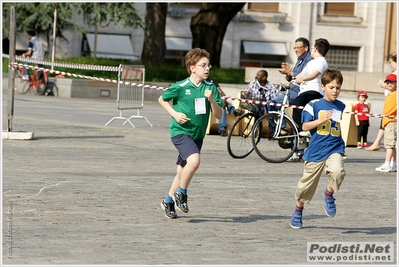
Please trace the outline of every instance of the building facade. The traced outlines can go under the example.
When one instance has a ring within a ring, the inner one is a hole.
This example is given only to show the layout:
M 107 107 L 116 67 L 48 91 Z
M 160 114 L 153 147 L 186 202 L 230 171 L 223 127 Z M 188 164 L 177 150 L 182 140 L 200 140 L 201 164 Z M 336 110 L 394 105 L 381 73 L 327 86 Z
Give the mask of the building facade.
M 248 2 L 229 24 L 223 42 L 221 56 L 221 67 L 228 68 L 263 67 L 275 68 L 280 66 L 281 62 L 285 61 L 291 63 L 296 62 L 296 56 L 293 50 L 295 39 L 299 37 L 308 38 L 312 46 L 316 38 L 326 38 L 331 43 L 331 48 L 326 57 L 330 66 L 349 71 L 368 72 L 390 72 L 389 55 L 397 51 L 397 2 L 377 2 Z M 191 18 L 199 11 L 200 3 L 185 3 L 169 3 L 165 34 L 166 38 L 166 60 L 172 62 L 182 62 L 186 52 L 190 50 L 192 40 L 190 28 Z M 129 59 L 134 61 L 140 58 L 144 43 L 144 33 L 142 29 L 131 29 L 117 30 L 111 26 L 106 28 L 99 28 L 97 51 L 97 57 L 108 57 Z M 89 31 L 84 37 L 70 32 L 65 34 L 69 42 L 58 42 L 56 46 L 56 58 L 85 55 L 89 53 L 93 55 L 94 29 L 85 28 Z M 146 3 L 135 3 L 138 14 L 144 19 Z M 26 40 L 19 37 L 17 41 L 17 50 L 26 46 Z M 74 21 L 78 21 L 80 25 L 84 26 L 78 16 Z

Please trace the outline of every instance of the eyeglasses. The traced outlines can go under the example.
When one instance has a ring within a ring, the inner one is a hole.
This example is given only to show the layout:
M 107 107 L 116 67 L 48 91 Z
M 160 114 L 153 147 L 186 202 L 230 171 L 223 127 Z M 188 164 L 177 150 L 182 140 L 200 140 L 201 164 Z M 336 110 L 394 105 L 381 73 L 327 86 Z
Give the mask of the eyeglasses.
M 203 64 L 201 65 L 195 65 L 200 67 L 202 68 L 205 69 L 208 67 L 210 70 L 212 66 L 210 65 L 212 64 Z
M 306 46 L 303 46 L 299 47 L 293 47 L 294 50 L 297 50 L 305 47 Z

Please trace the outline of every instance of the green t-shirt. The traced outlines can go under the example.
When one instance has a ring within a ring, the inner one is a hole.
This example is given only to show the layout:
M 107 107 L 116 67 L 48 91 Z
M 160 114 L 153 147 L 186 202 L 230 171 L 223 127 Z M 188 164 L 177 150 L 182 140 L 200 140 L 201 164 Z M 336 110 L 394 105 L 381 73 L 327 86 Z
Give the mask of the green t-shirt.
M 191 120 L 181 126 L 173 117 L 170 126 L 170 130 L 171 138 L 179 134 L 187 134 L 195 140 L 204 138 L 206 133 L 206 129 L 208 125 L 209 115 L 212 106 L 205 96 L 205 91 L 208 87 L 212 91 L 213 97 L 218 105 L 222 107 L 222 100 L 218 91 L 214 83 L 209 81 L 204 80 L 199 86 L 193 85 L 188 76 L 185 80 L 179 81 L 171 85 L 162 95 L 162 99 L 165 101 L 173 100 L 172 107 L 175 111 L 183 113 Z M 196 102 L 200 102 L 205 97 L 205 114 L 196 114 Z

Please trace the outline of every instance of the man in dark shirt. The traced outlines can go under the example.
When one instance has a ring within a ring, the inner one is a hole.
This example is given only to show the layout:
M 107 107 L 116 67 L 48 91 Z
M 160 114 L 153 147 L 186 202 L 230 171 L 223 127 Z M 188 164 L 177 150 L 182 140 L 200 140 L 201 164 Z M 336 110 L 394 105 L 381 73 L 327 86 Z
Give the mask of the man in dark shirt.
M 303 37 L 300 37 L 295 40 L 295 44 L 293 48 L 298 58 L 298 59 L 294 67 L 292 69 L 285 61 L 281 65 L 281 69 L 278 69 L 280 73 L 286 75 L 286 79 L 288 82 L 292 80 L 292 78 L 301 73 L 303 69 L 309 61 L 313 59 L 309 51 L 309 40 Z M 298 94 L 300 89 L 298 85 L 294 84 L 291 84 L 289 94 L 290 103 L 294 100 Z

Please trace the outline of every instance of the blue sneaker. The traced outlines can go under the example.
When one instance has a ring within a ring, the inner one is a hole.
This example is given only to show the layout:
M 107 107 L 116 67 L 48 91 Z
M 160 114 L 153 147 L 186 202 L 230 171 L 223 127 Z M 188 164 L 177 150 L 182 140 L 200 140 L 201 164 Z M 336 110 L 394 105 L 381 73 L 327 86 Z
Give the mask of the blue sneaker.
M 325 205 L 325 212 L 328 217 L 334 217 L 336 213 L 336 209 L 335 198 L 332 196 L 328 198 L 325 195 L 323 190 L 323 193 L 322 193 Z
M 291 222 L 290 223 L 291 227 L 295 229 L 299 229 L 302 228 L 302 212 L 299 213 L 295 212 L 294 212 L 292 216 Z

